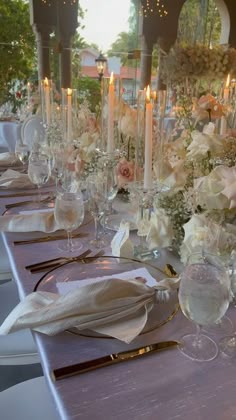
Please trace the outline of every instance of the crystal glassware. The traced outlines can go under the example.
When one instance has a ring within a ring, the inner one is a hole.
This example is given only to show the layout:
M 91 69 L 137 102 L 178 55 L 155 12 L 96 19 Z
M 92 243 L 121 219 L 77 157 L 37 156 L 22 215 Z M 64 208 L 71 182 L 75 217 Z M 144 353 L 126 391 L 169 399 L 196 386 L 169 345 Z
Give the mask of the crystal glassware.
M 182 312 L 186 317 L 197 325 L 197 330 L 196 334 L 189 334 L 182 337 L 179 348 L 183 354 L 194 360 L 201 361 L 208 361 L 214 359 L 218 353 L 218 348 L 215 342 L 209 337 L 201 333 L 202 326 L 213 324 L 222 318 L 228 308 L 230 297 L 230 282 L 228 274 L 225 268 L 215 255 L 204 253 L 193 253 L 189 258 L 186 266 L 181 275 L 179 294 L 179 301 Z
M 63 251 L 71 252 L 76 251 L 82 248 L 82 245 L 80 241 L 75 241 L 72 237 L 72 232 L 79 227 L 82 223 L 84 219 L 84 210 L 83 197 L 81 192 L 72 193 L 70 192 L 61 192 L 63 193 L 58 193 L 56 198 L 55 203 L 54 213 L 55 219 L 60 228 L 65 229 L 67 233 L 67 242 L 59 244 L 58 248 Z
M 31 182 L 37 186 L 38 188 L 38 202 L 40 203 L 41 199 L 40 188 L 41 187 L 47 182 L 50 176 L 50 164 L 48 159 L 47 156 L 39 153 L 31 153 L 30 158 L 29 156 L 28 172 L 28 176 Z
M 18 138 L 16 141 L 15 148 L 15 154 L 17 158 L 21 161 L 23 165 L 27 163 L 29 158 L 30 152 L 29 148 L 27 144 L 24 144 L 22 140 Z
M 101 174 L 93 174 L 88 177 L 87 182 L 87 192 L 89 209 L 94 219 L 95 227 L 95 237 L 89 242 L 94 246 L 98 248 L 106 245 L 104 241 L 99 237 L 98 226 L 101 220 L 105 213 L 107 199 L 106 190 L 106 178 Z
M 220 349 L 224 355 L 231 358 L 235 358 L 236 356 L 236 332 L 235 330 L 234 334 L 224 337 L 220 340 L 219 345 Z M 236 308 L 236 252 L 232 252 L 232 256 L 228 266 L 229 275 L 231 283 L 232 303 Z

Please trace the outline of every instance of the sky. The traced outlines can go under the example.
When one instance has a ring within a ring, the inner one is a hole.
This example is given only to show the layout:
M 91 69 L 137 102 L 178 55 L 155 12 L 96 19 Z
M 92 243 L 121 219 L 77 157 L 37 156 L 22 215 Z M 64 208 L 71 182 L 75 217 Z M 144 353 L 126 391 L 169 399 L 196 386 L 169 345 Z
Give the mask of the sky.
M 116 40 L 118 34 L 123 31 L 128 32 L 128 20 L 129 16 L 130 0 L 80 0 L 80 4 L 84 10 L 87 10 L 83 24 L 85 25 L 85 29 L 80 32 L 84 39 L 89 43 L 96 43 L 103 52 L 107 51 L 112 43 Z

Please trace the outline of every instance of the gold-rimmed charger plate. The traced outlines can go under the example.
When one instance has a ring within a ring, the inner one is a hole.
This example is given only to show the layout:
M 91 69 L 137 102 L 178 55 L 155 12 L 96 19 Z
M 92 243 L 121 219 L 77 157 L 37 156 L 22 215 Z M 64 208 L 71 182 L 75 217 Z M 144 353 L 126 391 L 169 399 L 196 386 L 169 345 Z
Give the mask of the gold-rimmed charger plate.
M 45 291 L 54 293 L 58 293 L 57 283 L 72 282 L 74 281 L 106 276 L 115 275 L 119 278 L 119 273 L 121 273 L 141 268 L 142 267 L 146 268 L 151 276 L 158 281 L 165 277 L 165 273 L 151 262 L 145 262 L 127 258 L 120 258 L 108 256 L 104 256 L 96 259 L 95 261 L 87 259 L 87 263 L 84 264 L 80 262 L 71 262 L 57 268 L 51 270 L 42 276 L 36 285 L 34 291 Z M 149 314 L 147 323 L 141 334 L 145 334 L 157 329 L 173 319 L 179 308 L 177 292 L 173 292 L 170 297 L 169 301 L 164 303 L 155 303 Z M 76 329 L 70 329 L 70 333 L 82 336 L 107 339 L 111 337 L 99 334 L 89 330 L 80 331 Z

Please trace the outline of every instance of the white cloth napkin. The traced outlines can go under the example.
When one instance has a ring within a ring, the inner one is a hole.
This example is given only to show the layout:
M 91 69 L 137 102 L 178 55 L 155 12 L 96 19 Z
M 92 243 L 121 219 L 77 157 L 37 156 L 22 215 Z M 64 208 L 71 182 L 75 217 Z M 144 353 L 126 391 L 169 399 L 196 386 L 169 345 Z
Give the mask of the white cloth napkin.
M 87 329 L 116 338 L 129 344 L 143 329 L 148 319 L 148 315 L 155 303 L 159 301 L 158 292 L 158 288 L 163 289 L 163 285 L 150 287 L 144 283 L 144 280 L 140 279 L 121 280 L 118 278 L 110 278 L 86 285 L 71 291 L 65 295 L 60 295 L 48 292 L 36 292 L 27 296 L 24 301 L 20 302 L 12 312 L 8 316 L 0 328 L 0 335 L 5 335 L 11 332 L 26 328 L 30 328 L 36 331 L 49 335 L 54 335 L 71 328 L 76 328 L 81 331 Z
M 18 165 L 19 163 L 19 166 L 23 164 L 19 161 L 19 160 L 15 155 L 14 153 L 8 152 L 3 152 L 5 153 L 0 153 L 0 168 L 1 166 L 5 167 L 9 165 Z
M 7 169 L 0 177 L 0 188 L 34 188 L 34 186 L 31 182 L 27 174 L 23 174 L 11 169 Z
M 50 209 L 44 210 L 46 209 L 40 209 L 35 211 L 26 211 L 16 215 L 8 215 L 0 216 L 0 231 L 11 232 L 29 232 L 38 231 L 50 233 L 60 229 L 55 220 L 54 215 L 54 211 Z

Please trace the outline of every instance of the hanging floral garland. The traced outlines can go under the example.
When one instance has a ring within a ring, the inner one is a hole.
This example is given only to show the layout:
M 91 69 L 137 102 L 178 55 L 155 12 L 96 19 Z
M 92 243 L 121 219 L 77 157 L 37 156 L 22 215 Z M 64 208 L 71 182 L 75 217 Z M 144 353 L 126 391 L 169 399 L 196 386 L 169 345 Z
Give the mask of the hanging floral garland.
M 221 80 L 230 73 L 231 77 L 236 75 L 236 49 L 232 48 L 226 48 L 222 46 L 218 46 L 211 49 L 206 46 L 201 45 L 197 45 L 194 47 L 190 46 L 186 47 L 173 47 L 166 56 L 161 71 L 162 78 L 167 82 L 181 82 L 187 78 L 196 80 L 202 78 L 210 80 Z

